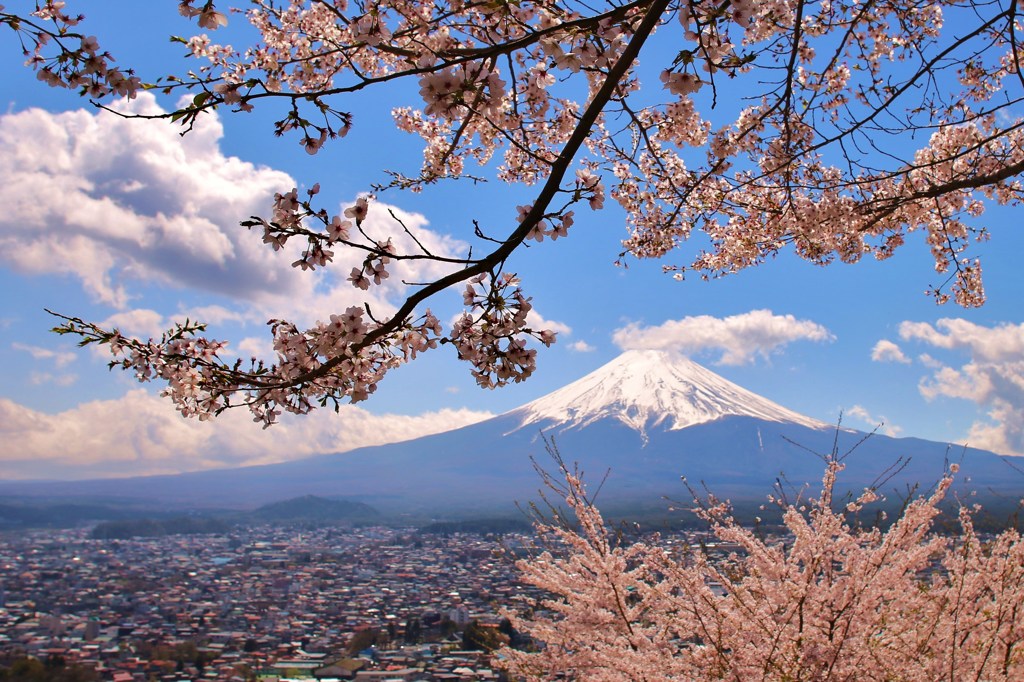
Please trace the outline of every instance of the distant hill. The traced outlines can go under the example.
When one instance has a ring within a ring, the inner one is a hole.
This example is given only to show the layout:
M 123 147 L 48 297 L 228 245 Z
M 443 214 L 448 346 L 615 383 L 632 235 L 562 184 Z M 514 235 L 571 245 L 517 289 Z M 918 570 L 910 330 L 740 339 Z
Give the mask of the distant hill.
M 419 534 L 448 536 L 459 533 L 483 535 L 488 534 L 523 533 L 532 531 L 532 525 L 523 519 L 491 518 L 459 521 L 448 521 L 431 523 L 419 529 Z
M 229 530 L 229 525 L 219 519 L 204 517 L 177 517 L 166 519 L 141 519 L 110 521 L 98 524 L 91 532 L 91 537 L 95 539 L 127 539 L 137 537 L 161 537 L 169 535 L 201 535 L 225 533 Z
M 265 505 L 251 511 L 207 510 L 199 515 L 182 516 L 180 508 L 176 511 L 153 508 L 138 508 L 135 503 L 123 506 L 117 502 L 106 505 L 65 504 L 41 501 L 34 503 L 19 501 L 0 503 L 0 530 L 20 528 L 66 528 L 98 523 L 91 535 L 98 539 L 121 539 L 135 537 L 155 537 L 178 534 L 205 534 L 226 532 L 233 525 L 292 523 L 330 524 L 339 523 L 359 523 L 380 520 L 380 512 L 367 504 L 354 501 L 334 500 L 312 495 L 307 495 Z
M 81 504 L 11 501 L 0 503 L 0 529 L 48 527 L 72 527 L 98 521 L 138 518 L 138 511 L 133 508 L 123 508 L 116 505 Z
M 380 517 L 380 511 L 365 503 L 343 500 L 335 500 L 313 495 L 307 495 L 264 505 L 244 516 L 250 519 L 269 523 L 292 522 L 309 522 L 326 523 L 373 520 Z

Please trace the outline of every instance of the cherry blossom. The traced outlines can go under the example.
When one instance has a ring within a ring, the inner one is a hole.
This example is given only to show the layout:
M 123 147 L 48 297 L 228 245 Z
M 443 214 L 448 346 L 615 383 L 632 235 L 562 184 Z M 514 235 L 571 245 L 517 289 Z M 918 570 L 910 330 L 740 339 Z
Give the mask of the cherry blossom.
M 380 287 L 403 292 L 404 301 L 350 345 L 321 344 L 318 329 L 288 331 L 281 364 L 251 368 L 205 365 L 175 345 L 171 365 L 200 373 L 162 376 L 166 342 L 118 345 L 115 358 L 128 351 L 160 362 L 142 369 L 167 381 L 171 400 L 182 391 L 187 413 L 203 417 L 228 405 L 247 404 L 259 419 L 271 419 L 277 409 L 300 412 L 336 399 L 364 399 L 389 368 L 435 346 L 452 346 L 484 387 L 525 379 L 535 368 L 534 342 L 550 343 L 554 337 L 526 327 L 518 314 L 530 299 L 502 268 L 521 245 L 572 236 L 576 226 L 614 201 L 626 227 L 620 260 L 655 258 L 672 277 L 716 278 L 758 265 L 787 250 L 817 265 L 888 258 L 901 248 L 919 248 L 934 263 L 936 279 L 921 285 L 937 302 L 974 306 L 984 303 L 983 265 L 970 247 L 990 235 L 982 222 L 987 204 L 1020 204 L 1024 159 L 1018 6 L 994 3 L 853 2 L 640 0 L 593 5 L 572 0 L 485 2 L 250 0 L 233 9 L 226 0 L 174 0 L 167 8 L 195 22 L 196 34 L 177 39 L 192 65 L 181 73 L 153 78 L 144 84 L 185 104 L 163 116 L 188 131 L 199 115 L 265 109 L 274 115 L 272 134 L 291 137 L 309 154 L 331 153 L 357 125 L 347 107 L 364 92 L 405 80 L 410 97 L 394 103 L 393 124 L 422 141 L 422 159 L 415 170 L 386 168 L 386 182 L 367 169 L 367 192 L 340 212 L 320 206 L 320 195 L 282 187 L 265 216 L 239 217 L 273 250 L 304 244 L 291 263 L 302 271 L 319 271 L 346 254 L 347 279 L 360 291 Z M 42 0 L 0 10 L 0 23 L 20 42 L 27 64 L 45 84 L 74 90 L 105 107 L 114 97 L 133 97 L 144 81 L 103 49 L 104 33 L 73 12 L 74 1 Z M 375 194 L 422 190 L 442 180 L 488 179 L 530 187 L 531 198 L 496 212 L 501 221 L 487 233 L 468 215 L 465 221 L 478 241 L 461 257 L 437 257 L 396 219 L 391 228 L 418 246 L 400 253 L 386 236 L 361 232 Z M 475 292 L 457 323 L 424 333 L 427 300 L 470 282 Z M 232 9 L 249 22 L 258 39 L 240 49 L 216 40 Z M 445 273 L 426 283 L 397 283 L 393 267 L 403 261 L 432 261 Z M 61 328 L 112 344 L 113 332 L 70 323 Z M 383 155 L 362 165 L 393 163 Z M 283 321 L 271 330 L 293 330 Z
M 900 515 L 883 529 L 860 521 L 879 494 L 870 489 L 849 500 L 836 492 L 843 465 L 831 459 L 818 498 L 786 501 L 778 497 L 768 500 L 780 508 L 784 526 L 779 533 L 741 526 L 731 515 L 728 505 L 714 498 L 695 498 L 692 510 L 711 527 L 707 543 L 735 548 L 726 556 L 713 557 L 697 548 L 672 544 L 654 534 L 632 543 L 620 542 L 593 503 L 578 472 L 562 465 L 563 484 L 549 480 L 574 517 L 573 522 L 539 519 L 537 527 L 546 549 L 517 563 L 524 580 L 551 595 L 508 612 L 515 626 L 543 644 L 530 653 L 504 648 L 497 657 L 513 676 L 527 679 L 634 680 L 762 680 L 831 679 L 931 681 L 941 679 L 1016 680 L 1024 673 L 1024 540 L 1013 528 L 985 541 L 975 532 L 970 507 L 959 508 L 960 533 L 942 537 L 932 530 L 956 471 L 955 465 L 929 494 L 907 501 Z
M 84 17 L 65 12 L 65 2 L 57 0 L 47 0 L 35 3 L 35 11 L 24 17 L 6 13 L 4 7 L 0 5 L 0 25 L 6 25 L 17 33 L 27 64 L 37 71 L 38 79 L 50 86 L 74 89 L 84 96 L 101 98 L 113 95 L 133 98 L 142 86 L 141 80 L 130 70 L 122 70 L 113 65 L 114 59 L 108 52 L 102 51 L 97 37 L 74 31 Z M 47 57 L 47 53 L 55 47 L 57 55 Z
M 361 197 L 357 199 L 356 204 L 344 210 L 345 217 L 355 220 L 357 225 L 361 224 L 366 217 L 368 209 L 368 203 L 366 197 Z
M 207 8 L 201 11 L 198 16 L 198 25 L 203 28 L 214 30 L 220 27 L 228 25 L 227 19 L 225 15 L 213 9 L 212 3 L 208 3 Z

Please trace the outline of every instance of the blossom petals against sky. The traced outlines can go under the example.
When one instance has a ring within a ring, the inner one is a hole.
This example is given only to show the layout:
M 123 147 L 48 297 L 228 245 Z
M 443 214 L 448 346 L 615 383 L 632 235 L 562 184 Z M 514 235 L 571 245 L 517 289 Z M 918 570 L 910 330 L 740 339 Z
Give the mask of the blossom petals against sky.
M 529 323 L 558 331 L 558 344 L 540 352 L 537 371 L 528 381 L 497 391 L 481 391 L 450 347 L 440 348 L 389 375 L 368 402 L 336 414 L 328 410 L 264 431 L 244 414 L 229 414 L 212 422 L 185 422 L 158 396 L 159 386 L 136 384 L 128 374 L 108 372 L 103 356 L 47 331 L 55 322 L 42 308 L 101 322 L 147 338 L 186 318 L 209 322 L 211 337 L 231 339 L 231 353 L 272 357 L 266 320 L 282 316 L 305 327 L 365 300 L 376 314 L 393 311 L 409 285 L 438 276 L 438 266 L 421 263 L 397 267 L 384 285 L 362 293 L 345 279 L 359 256 L 339 253 L 333 266 L 311 273 L 292 268 L 298 246 L 277 254 L 238 221 L 269 213 L 274 193 L 321 184 L 321 205 L 339 213 L 386 176 L 382 167 L 415 175 L 421 160 L 414 138 L 388 129 L 387 113 L 393 106 L 416 105 L 416 91 L 389 90 L 389 98 L 351 100 L 356 121 L 349 135 L 310 157 L 294 138 L 274 139 L 267 116 L 225 113 L 200 117 L 189 135 L 162 121 L 129 120 L 92 108 L 69 92 L 48 89 L 20 64 L 19 50 L 7 50 L 5 76 L 0 85 L 0 281 L 6 294 L 0 321 L 0 477 L 83 477 L 165 472 L 273 461 L 343 449 L 451 428 L 513 408 L 585 375 L 627 348 L 675 348 L 752 390 L 814 418 L 871 429 L 883 420 L 888 433 L 990 447 L 1000 452 L 1024 454 L 1024 288 L 1017 254 L 1024 252 L 1019 215 L 1010 209 L 990 209 L 983 217 L 993 241 L 971 247 L 982 259 L 989 302 L 977 311 L 936 305 L 922 292 L 936 277 L 925 239 L 886 261 L 816 268 L 785 253 L 752 271 L 707 282 L 694 278 L 675 283 L 653 261 L 613 265 L 626 237 L 624 214 L 609 200 L 602 211 L 578 210 L 568 237 L 531 244 L 508 260 L 535 306 Z M 505 234 L 530 189 L 450 182 L 417 194 L 385 193 L 372 206 L 364 227 L 371 236 L 409 240 L 391 216 L 398 217 L 435 254 L 464 255 L 474 240 L 474 220 L 489 234 Z M 148 73 L 166 74 L 168 49 L 162 3 L 143 3 L 121 16 L 112 10 L 84 8 L 132 40 L 108 43 L 120 60 Z M 175 101 L 148 91 L 122 108 L 143 114 L 169 110 Z M 430 302 L 439 320 L 450 321 L 461 311 L 461 292 L 452 290 Z

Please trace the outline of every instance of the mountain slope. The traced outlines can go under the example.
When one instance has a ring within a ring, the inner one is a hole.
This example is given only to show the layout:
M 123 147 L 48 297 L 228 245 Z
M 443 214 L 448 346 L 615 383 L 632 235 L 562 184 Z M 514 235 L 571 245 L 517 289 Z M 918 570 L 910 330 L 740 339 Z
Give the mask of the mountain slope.
M 840 484 L 854 490 L 873 483 L 896 464 L 901 469 L 885 485 L 888 490 L 919 484 L 927 488 L 942 476 L 948 459 L 961 462 L 960 487 L 1019 498 L 1024 492 L 1024 478 L 993 453 L 910 438 L 898 439 L 877 435 L 860 444 L 866 434 L 829 426 L 791 411 L 746 390 L 685 359 L 667 353 L 629 352 L 580 380 L 513 411 L 470 426 L 409 441 L 271 465 L 177 475 L 114 480 L 0 483 L 0 493 L 63 495 L 129 495 L 200 507 L 214 499 L 218 505 L 252 508 L 271 500 L 304 495 L 337 496 L 369 503 L 384 513 L 475 513 L 514 509 L 513 502 L 534 499 L 541 482 L 533 462 L 550 467 L 543 440 L 553 437 L 566 461 L 578 461 L 594 486 L 609 469 L 611 474 L 601 493 L 603 500 L 656 502 L 663 495 L 684 496 L 680 475 L 734 500 L 763 500 L 778 480 L 794 489 L 820 485 L 824 455 L 857 449 L 845 459 Z

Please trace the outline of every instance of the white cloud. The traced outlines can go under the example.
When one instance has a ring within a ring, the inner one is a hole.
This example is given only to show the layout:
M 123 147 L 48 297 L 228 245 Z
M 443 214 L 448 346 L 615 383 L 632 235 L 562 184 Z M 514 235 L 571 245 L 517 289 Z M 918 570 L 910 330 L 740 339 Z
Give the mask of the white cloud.
M 141 281 L 209 290 L 246 299 L 272 282 L 287 287 L 291 281 L 283 275 L 288 265 L 275 258 L 237 224 L 239 220 L 267 208 L 274 192 L 295 185 L 287 174 L 222 155 L 218 147 L 223 130 L 217 116 L 201 116 L 191 134 L 181 137 L 177 126 L 161 121 L 137 121 L 87 109 L 58 113 L 33 109 L 0 117 L 0 197 L 6 208 L 0 219 L 0 241 L 3 257 L 19 270 L 37 273 L 74 274 L 95 298 L 120 308 L 128 304 L 128 282 Z M 161 113 L 153 95 L 144 94 L 124 108 L 134 113 Z
M 968 445 L 999 453 L 1024 455 L 1024 447 L 1022 441 L 1020 424 L 1024 414 L 1024 410 L 1009 405 L 1004 402 L 990 410 L 989 415 L 992 421 L 988 422 L 977 421 L 971 426 L 966 441 Z M 1014 420 L 1016 424 L 1014 428 L 1007 428 Z
M 873 348 L 871 356 L 872 360 L 878 362 L 896 362 L 905 364 L 909 364 L 911 361 L 903 352 L 899 346 L 895 343 L 886 339 L 882 339 L 877 342 Z
M 823 326 L 809 320 L 798 320 L 792 315 L 775 315 L 769 310 L 755 310 L 747 313 L 721 318 L 706 315 L 687 317 L 680 320 L 671 320 L 657 326 L 644 327 L 637 323 L 630 323 L 614 332 L 613 340 L 621 349 L 652 349 L 677 350 L 687 354 L 695 354 L 708 351 L 721 351 L 718 364 L 737 365 L 752 362 L 756 356 L 768 357 L 790 343 L 805 340 L 821 342 L 834 340 L 834 336 Z
M 389 280 L 365 293 L 346 281 L 351 269 L 362 262 L 365 253 L 338 248 L 334 264 L 310 274 L 292 267 L 303 247 L 293 239 L 282 252 L 275 252 L 262 242 L 262 232 L 245 230 L 238 223 L 252 215 L 268 215 L 274 193 L 288 191 L 297 184 L 288 174 L 221 153 L 222 124 L 216 115 L 200 116 L 191 132 L 182 138 L 179 126 L 162 121 L 129 120 L 104 112 L 81 110 L 59 113 L 33 109 L 0 116 L 0 200 L 6 208 L 0 218 L 0 256 L 19 272 L 73 275 L 94 298 L 126 313 L 141 284 L 152 284 L 228 297 L 239 309 L 206 306 L 197 310 L 204 321 L 287 318 L 304 327 L 352 305 L 368 302 L 377 316 L 389 314 L 406 295 L 407 282 L 430 281 L 452 268 L 429 260 L 391 263 Z M 418 253 L 419 245 L 395 220 L 401 220 L 427 250 L 438 256 L 465 255 L 466 244 L 428 230 L 425 217 L 373 201 L 363 229 L 373 240 L 391 237 L 399 252 Z M 162 111 L 151 94 L 143 93 L 134 102 L 117 105 L 133 113 L 154 114 Z M 159 330 L 143 324 L 148 336 Z M 340 214 L 349 200 L 333 207 Z M 134 322 L 145 323 L 136 313 Z
M 1008 454 L 1024 454 L 1024 325 L 1003 324 L 988 328 L 961 319 L 941 319 L 934 324 L 906 321 L 899 327 L 902 339 L 917 341 L 945 350 L 965 352 L 970 359 L 958 368 L 946 365 L 929 355 L 922 355 L 922 361 L 932 374 L 920 382 L 919 391 L 928 400 L 945 397 L 968 400 L 988 409 L 989 421 L 976 421 L 970 429 L 967 439 L 969 445 Z
M 871 414 L 867 409 L 860 405 L 856 405 L 843 411 L 844 417 L 852 417 L 858 420 L 871 429 L 878 428 L 880 433 L 886 435 L 895 437 L 902 432 L 902 428 L 889 423 L 886 417 L 880 415 L 876 416 Z
M 402 441 L 467 425 L 493 416 L 486 412 L 447 409 L 415 416 L 374 415 L 356 406 L 344 405 L 338 413 L 324 409 L 302 417 L 283 419 L 282 423 L 264 431 L 243 411 L 231 411 L 208 423 L 178 417 L 170 403 L 142 389 L 133 389 L 119 399 L 91 401 L 55 415 L 39 412 L 0 397 L 0 441 L 18 446 L 0 449 L 0 462 L 7 478 L 74 478 L 144 475 L 278 462 L 372 445 Z
M 116 329 L 126 336 L 134 336 L 142 338 L 157 338 L 172 324 L 159 312 L 149 309 L 140 308 L 117 313 L 100 322 L 99 326 L 108 329 Z
M 263 322 L 263 319 L 255 315 L 248 315 L 217 305 L 207 305 L 203 306 L 194 307 L 184 310 L 173 316 L 175 320 L 182 321 L 183 317 L 194 321 L 199 320 L 212 324 L 218 324 L 231 321 L 233 322 L 252 321 Z
M 52 360 L 55 367 L 61 368 L 69 364 L 75 360 L 77 356 L 75 353 L 67 351 L 56 351 L 41 347 L 16 342 L 11 344 L 12 348 L 29 353 L 34 358 L 38 360 Z
M 183 323 L 187 320 L 194 322 L 200 321 L 214 325 L 226 322 L 247 322 L 262 321 L 261 317 L 251 314 L 245 314 L 215 305 L 192 308 L 165 316 L 159 312 L 151 309 L 139 308 L 122 311 L 109 316 L 97 324 L 102 328 L 119 330 L 123 335 L 141 338 L 156 338 L 169 329 L 176 323 Z M 270 347 L 269 333 L 267 339 L 267 346 Z
M 37 385 L 51 384 L 62 387 L 66 387 L 75 383 L 79 376 L 75 374 L 56 374 L 48 372 L 34 372 L 30 374 L 30 384 Z
M 15 350 L 26 352 L 37 360 L 51 363 L 54 368 L 59 370 L 67 366 L 77 358 L 77 354 L 67 351 L 60 351 L 32 345 L 15 342 L 10 345 Z M 33 371 L 29 375 L 29 383 L 33 385 L 53 385 L 61 387 L 66 387 L 75 383 L 78 378 L 77 374 L 65 372 Z
M 937 321 L 934 326 L 923 322 L 903 322 L 900 326 L 900 336 L 905 340 L 917 340 L 939 348 L 951 350 L 966 350 L 975 358 L 986 361 L 998 361 L 1024 357 L 1024 323 L 1017 325 L 1006 323 L 993 327 L 981 326 L 960 318 L 945 318 Z
M 546 319 L 533 308 L 528 312 L 526 320 L 529 327 L 535 330 L 549 330 L 561 335 L 567 336 L 571 334 L 571 327 L 561 322 Z
M 584 340 L 577 340 L 569 345 L 570 350 L 576 352 L 580 352 L 584 353 L 589 352 L 593 352 L 596 348 Z
M 237 356 L 245 358 L 253 357 L 267 361 L 277 361 L 277 356 L 271 338 L 268 334 L 266 337 L 247 337 L 240 340 L 235 346 Z M 228 352 L 232 352 L 229 345 Z

